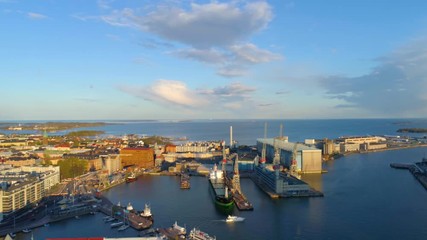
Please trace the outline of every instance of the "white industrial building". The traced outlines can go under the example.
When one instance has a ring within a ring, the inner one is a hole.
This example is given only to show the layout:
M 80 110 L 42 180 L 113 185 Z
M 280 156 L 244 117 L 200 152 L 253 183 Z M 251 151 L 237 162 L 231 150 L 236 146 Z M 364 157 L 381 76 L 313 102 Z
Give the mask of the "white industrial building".
M 266 145 L 266 161 L 271 163 L 273 159 L 275 151 L 275 147 L 280 149 L 280 161 L 285 167 L 290 168 L 294 152 L 295 152 L 296 162 L 297 171 L 301 173 L 322 173 L 322 150 L 314 147 L 308 146 L 302 143 L 296 143 L 288 142 L 287 136 L 282 138 L 277 138 L 257 139 L 257 148 L 260 155 L 262 150 L 264 142 Z

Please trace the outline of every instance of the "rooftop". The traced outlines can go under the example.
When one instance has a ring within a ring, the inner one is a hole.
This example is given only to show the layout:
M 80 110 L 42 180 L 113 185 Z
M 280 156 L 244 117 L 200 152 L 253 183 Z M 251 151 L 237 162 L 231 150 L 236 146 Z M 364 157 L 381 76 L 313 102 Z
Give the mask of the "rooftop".
M 298 143 L 286 142 L 282 140 L 278 139 L 276 139 L 276 146 L 281 149 L 288 151 L 293 151 L 295 145 L 297 145 L 296 149 L 297 151 L 308 150 L 320 150 L 316 148 L 308 146 L 302 143 Z M 274 138 L 260 138 L 256 140 L 258 141 L 257 142 L 265 143 L 269 145 L 274 145 Z

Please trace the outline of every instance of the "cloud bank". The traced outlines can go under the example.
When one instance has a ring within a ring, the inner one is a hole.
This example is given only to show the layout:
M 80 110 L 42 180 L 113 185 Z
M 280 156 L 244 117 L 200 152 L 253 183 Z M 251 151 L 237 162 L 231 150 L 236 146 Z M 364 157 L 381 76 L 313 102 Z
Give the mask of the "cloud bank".
M 426 117 L 427 109 L 427 67 L 427 38 L 422 38 L 413 41 L 395 51 L 387 56 L 377 59 L 379 64 L 368 74 L 357 77 L 329 76 L 322 80 L 322 85 L 327 91 L 327 95 L 332 98 L 344 100 L 345 104 L 341 104 L 336 107 L 341 108 L 358 108 L 365 109 L 374 113 L 379 113 L 384 116 L 403 117 Z

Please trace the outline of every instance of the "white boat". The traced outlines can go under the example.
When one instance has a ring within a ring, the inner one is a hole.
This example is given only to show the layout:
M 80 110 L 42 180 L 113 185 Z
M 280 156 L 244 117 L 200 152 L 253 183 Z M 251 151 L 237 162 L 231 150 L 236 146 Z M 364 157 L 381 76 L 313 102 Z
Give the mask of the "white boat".
M 28 229 L 23 229 L 22 231 L 23 233 L 27 233 L 31 232 L 31 229 L 30 229 L 26 228 Z
M 119 231 L 123 231 L 130 227 L 129 225 L 123 225 L 119 227 L 118 230 Z
M 227 219 L 224 221 L 229 222 L 240 222 L 245 220 L 245 218 L 236 216 L 228 215 Z
M 179 232 L 179 234 L 184 234 L 184 235 L 186 234 L 186 230 L 185 228 L 178 225 L 177 222 L 175 222 L 172 227 L 174 229 L 178 230 Z
M 152 217 L 151 209 L 149 205 L 147 204 L 145 204 L 145 206 L 144 211 L 140 213 L 140 217 L 141 216 L 145 218 L 151 219 Z
M 113 217 L 109 217 L 103 220 L 108 223 L 109 222 L 111 222 L 115 220 L 115 218 Z
M 128 203 L 127 207 L 126 208 L 127 211 L 132 211 L 133 209 L 133 205 L 132 207 L 131 203 Z
M 113 223 L 109 226 L 112 228 L 119 227 L 123 225 L 125 223 L 121 222 L 116 222 L 118 223 Z

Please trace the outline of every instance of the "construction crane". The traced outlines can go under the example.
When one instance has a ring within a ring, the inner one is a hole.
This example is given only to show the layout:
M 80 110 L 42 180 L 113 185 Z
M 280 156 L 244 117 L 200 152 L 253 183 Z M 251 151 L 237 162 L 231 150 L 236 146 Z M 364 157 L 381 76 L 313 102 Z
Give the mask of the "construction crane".
M 234 157 L 235 159 L 233 169 L 234 169 L 233 173 L 232 185 L 234 190 L 240 193 L 241 193 L 240 183 L 240 179 L 238 165 L 238 155 L 239 154 L 235 153 L 231 155 L 230 155 L 229 159 L 232 160 Z
M 223 141 L 222 146 L 223 155 L 222 166 L 222 170 L 225 177 L 226 175 L 225 176 L 226 171 L 226 165 L 227 161 L 226 156 L 225 145 L 225 141 Z
M 280 162 L 280 148 L 276 145 L 278 145 L 277 142 L 278 139 L 276 138 L 274 138 L 274 143 L 273 141 L 274 148 L 275 154 L 274 152 L 273 164 L 273 168 L 275 172 L 276 178 L 277 179 L 279 178 Z
M 292 151 L 292 156 L 290 170 L 291 175 L 296 177 L 299 178 L 297 171 L 297 143 L 295 143 Z

